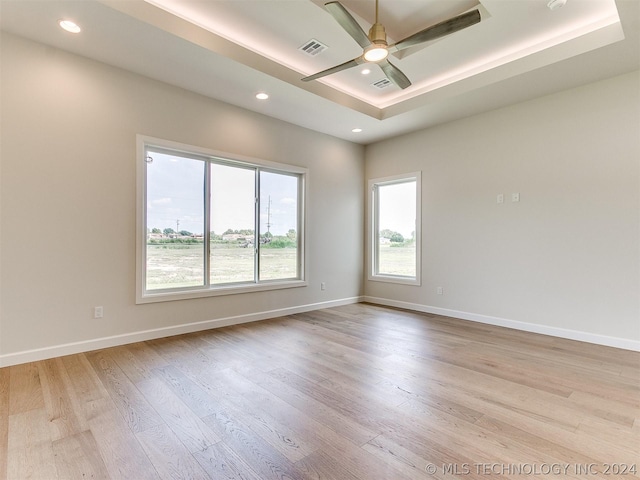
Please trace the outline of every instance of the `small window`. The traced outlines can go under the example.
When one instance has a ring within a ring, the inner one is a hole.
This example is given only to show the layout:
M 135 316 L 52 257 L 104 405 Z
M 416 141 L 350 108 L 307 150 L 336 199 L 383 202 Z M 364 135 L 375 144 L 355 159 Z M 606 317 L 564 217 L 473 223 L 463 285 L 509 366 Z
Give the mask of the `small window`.
M 370 220 L 369 250 L 369 280 L 416 285 L 420 285 L 420 232 L 421 176 L 418 172 L 406 175 L 369 180 L 370 199 L 369 204 Z
M 138 303 L 299 286 L 304 285 L 304 225 L 303 208 L 306 169 L 261 161 L 242 159 L 160 140 L 139 137 L 139 192 Z

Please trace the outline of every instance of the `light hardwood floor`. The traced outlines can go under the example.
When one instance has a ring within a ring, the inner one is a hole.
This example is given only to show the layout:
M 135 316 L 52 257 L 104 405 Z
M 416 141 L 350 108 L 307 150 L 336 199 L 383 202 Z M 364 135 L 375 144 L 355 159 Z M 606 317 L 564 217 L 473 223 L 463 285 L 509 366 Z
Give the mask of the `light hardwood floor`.
M 451 319 L 363 304 L 359 304 L 47 360 L 0 369 L 0 479 L 108 479 L 301 479 L 368 480 L 508 478 L 640 478 L 640 435 L 640 353 L 587 344 Z

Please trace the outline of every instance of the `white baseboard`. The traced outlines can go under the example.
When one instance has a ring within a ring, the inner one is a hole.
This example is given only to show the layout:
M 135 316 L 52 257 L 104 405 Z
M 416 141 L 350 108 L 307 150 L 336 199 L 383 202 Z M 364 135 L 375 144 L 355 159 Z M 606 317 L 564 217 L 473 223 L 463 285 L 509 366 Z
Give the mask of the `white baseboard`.
M 514 329 L 584 342 L 640 352 L 640 341 L 585 332 L 507 319 L 436 307 L 376 297 L 366 296 L 362 300 L 369 303 L 400 308 L 450 317 Z
M 2 355 L 0 355 L 0 367 L 3 367 L 68 355 L 143 341 L 240 324 L 333 307 L 362 302 L 363 297 L 351 297 L 342 299 L 279 309 L 185 324 L 94 339 Z

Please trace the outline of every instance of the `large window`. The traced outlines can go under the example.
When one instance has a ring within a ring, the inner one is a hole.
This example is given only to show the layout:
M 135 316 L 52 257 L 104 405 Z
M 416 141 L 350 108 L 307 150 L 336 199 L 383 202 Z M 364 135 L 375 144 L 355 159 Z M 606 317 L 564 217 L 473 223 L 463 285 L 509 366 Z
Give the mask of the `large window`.
M 305 169 L 255 160 L 239 159 L 191 147 L 139 136 L 139 240 L 138 303 L 304 285 L 303 238 L 303 209 Z
M 370 196 L 369 207 L 370 216 L 369 255 L 369 279 L 373 280 L 416 285 L 420 285 L 420 227 L 421 181 L 420 172 L 406 175 L 370 180 L 369 185 Z

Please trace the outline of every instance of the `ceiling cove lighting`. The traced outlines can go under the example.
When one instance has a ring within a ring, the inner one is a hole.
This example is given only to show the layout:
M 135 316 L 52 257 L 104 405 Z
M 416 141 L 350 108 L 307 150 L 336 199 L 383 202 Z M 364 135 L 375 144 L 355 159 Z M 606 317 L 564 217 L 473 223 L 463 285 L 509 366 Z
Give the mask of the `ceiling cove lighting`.
M 81 28 L 74 22 L 70 20 L 67 20 L 63 19 L 58 22 L 59 26 L 66 31 L 72 33 L 79 33 L 81 32 Z
M 256 98 L 260 100 L 265 100 L 269 98 L 269 96 L 267 93 L 261 92 L 255 95 Z

